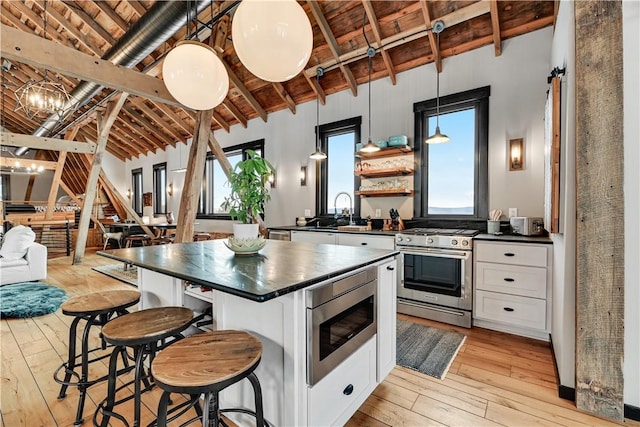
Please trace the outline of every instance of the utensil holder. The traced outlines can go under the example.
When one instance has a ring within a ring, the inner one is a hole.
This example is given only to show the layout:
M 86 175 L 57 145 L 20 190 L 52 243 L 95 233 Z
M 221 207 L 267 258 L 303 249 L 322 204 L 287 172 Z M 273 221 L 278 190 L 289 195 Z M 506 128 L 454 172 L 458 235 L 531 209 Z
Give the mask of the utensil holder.
M 500 232 L 500 221 L 487 220 L 487 233 L 490 234 L 495 234 Z

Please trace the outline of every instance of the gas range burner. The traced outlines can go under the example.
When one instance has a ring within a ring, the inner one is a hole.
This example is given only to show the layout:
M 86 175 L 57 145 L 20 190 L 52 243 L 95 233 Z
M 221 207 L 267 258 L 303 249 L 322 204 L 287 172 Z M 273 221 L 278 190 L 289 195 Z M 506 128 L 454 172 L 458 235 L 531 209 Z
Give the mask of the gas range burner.
M 396 235 L 396 245 L 400 248 L 404 247 L 421 248 L 440 248 L 451 249 L 472 250 L 472 240 L 475 235 L 479 234 L 479 230 L 463 229 L 420 228 L 418 228 L 404 230 Z
M 435 235 L 444 236 L 461 236 L 472 237 L 479 234 L 479 230 L 465 229 L 454 229 L 432 228 L 414 228 L 412 229 L 407 229 L 402 231 L 402 234 L 418 235 L 431 236 Z

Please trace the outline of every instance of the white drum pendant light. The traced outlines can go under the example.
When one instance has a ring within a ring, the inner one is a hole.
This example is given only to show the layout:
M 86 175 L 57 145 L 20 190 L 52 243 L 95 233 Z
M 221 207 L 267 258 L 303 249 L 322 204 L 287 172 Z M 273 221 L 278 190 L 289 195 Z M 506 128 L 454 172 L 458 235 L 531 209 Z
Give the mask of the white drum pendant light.
M 310 57 L 313 46 L 313 36 L 311 24 L 304 10 L 296 0 L 285 0 L 271 1 L 257 0 L 243 0 L 237 8 L 232 21 L 232 39 L 235 50 L 242 64 L 253 74 L 263 80 L 273 82 L 282 82 L 292 79 L 304 68 Z
M 163 80 L 168 90 L 176 100 L 187 107 L 197 110 L 207 110 L 218 106 L 225 98 L 229 89 L 229 79 L 224 65 L 220 59 L 210 47 L 202 43 L 189 40 L 184 40 L 177 43 L 173 49 L 166 55 L 163 64 Z

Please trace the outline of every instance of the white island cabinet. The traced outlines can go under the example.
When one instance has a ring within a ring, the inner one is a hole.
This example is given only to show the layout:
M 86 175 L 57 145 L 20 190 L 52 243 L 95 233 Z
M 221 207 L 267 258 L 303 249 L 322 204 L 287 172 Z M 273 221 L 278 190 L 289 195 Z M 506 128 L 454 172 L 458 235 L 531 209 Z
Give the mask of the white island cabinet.
M 258 337 L 263 345 L 263 355 L 256 372 L 262 387 L 265 418 L 274 426 L 314 426 L 341 425 L 348 421 L 395 365 L 397 251 L 332 245 L 319 245 L 271 240 L 258 255 L 251 257 L 234 257 L 220 240 L 194 243 L 104 251 L 99 254 L 137 265 L 139 270 L 138 283 L 141 294 L 141 308 L 164 306 L 187 306 L 200 313 L 211 306 L 213 320 L 202 329 L 235 329 L 248 331 Z M 374 308 L 375 326 L 369 335 L 347 352 L 316 380 L 309 380 L 310 369 L 311 306 L 309 300 L 313 290 L 332 286 L 334 298 L 366 288 L 367 296 L 363 301 L 354 296 L 351 303 Z M 248 382 L 242 381 L 225 389 L 220 396 L 222 408 L 254 408 L 253 391 Z M 228 414 L 238 425 L 253 425 L 256 421 L 247 415 Z M 368 278 L 353 288 L 341 288 L 342 284 L 363 276 Z M 198 288 L 186 284 L 193 283 L 212 291 L 200 293 Z

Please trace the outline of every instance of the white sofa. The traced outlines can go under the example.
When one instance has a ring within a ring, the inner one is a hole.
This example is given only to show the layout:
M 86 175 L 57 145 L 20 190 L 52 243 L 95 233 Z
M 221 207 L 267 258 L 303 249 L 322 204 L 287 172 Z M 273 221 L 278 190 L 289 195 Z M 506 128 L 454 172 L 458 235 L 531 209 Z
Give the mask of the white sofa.
M 34 241 L 36 236 L 30 228 L 22 226 L 17 226 L 8 231 L 5 235 L 3 244 L 0 250 L 0 285 L 45 279 L 47 275 L 47 247 Z

